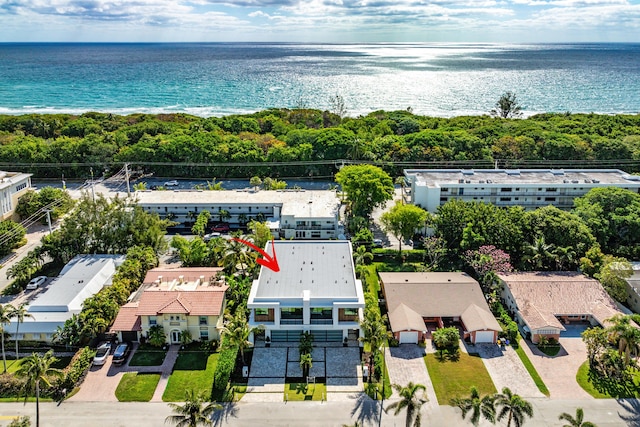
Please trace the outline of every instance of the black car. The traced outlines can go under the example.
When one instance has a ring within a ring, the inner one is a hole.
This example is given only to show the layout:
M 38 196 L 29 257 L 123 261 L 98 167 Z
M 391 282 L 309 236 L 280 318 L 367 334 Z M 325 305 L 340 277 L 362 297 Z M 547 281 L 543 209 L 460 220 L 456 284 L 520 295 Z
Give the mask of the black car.
M 115 350 L 113 354 L 113 359 L 112 363 L 116 365 L 120 365 L 125 363 L 128 357 L 131 350 L 131 344 L 126 342 L 118 345 Z

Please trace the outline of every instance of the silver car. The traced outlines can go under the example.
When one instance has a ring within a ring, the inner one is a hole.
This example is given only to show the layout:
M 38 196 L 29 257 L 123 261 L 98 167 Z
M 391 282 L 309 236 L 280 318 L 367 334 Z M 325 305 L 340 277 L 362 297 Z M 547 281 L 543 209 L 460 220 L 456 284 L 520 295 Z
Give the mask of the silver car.
M 111 343 L 107 342 L 103 343 L 97 348 L 95 357 L 94 355 L 93 364 L 95 366 L 101 366 L 105 364 L 108 356 L 109 356 L 111 349 Z

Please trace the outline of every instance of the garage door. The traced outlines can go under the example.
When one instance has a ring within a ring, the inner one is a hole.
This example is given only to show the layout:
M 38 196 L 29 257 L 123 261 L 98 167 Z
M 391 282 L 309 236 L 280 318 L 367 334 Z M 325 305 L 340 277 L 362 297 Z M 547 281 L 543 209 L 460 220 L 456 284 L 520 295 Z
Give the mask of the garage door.
M 494 332 L 492 331 L 477 331 L 475 334 L 475 343 L 493 343 L 494 341 Z
M 399 343 L 402 344 L 408 344 L 406 343 L 417 344 L 418 342 L 418 332 L 400 332 L 400 336 Z

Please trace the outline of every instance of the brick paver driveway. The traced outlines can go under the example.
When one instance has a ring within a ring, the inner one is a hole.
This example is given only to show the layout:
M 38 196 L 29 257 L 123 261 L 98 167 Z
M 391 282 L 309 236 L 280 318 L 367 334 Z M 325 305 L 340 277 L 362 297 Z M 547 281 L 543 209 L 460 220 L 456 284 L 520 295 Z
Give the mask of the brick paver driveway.
M 549 390 L 551 399 L 591 399 L 591 396 L 582 389 L 578 384 L 576 380 L 576 376 L 578 369 L 582 363 L 586 361 L 587 357 L 586 347 L 581 338 L 567 338 L 561 337 L 560 342 L 562 348 L 556 357 L 550 357 L 539 351 L 536 346 L 525 340 L 521 340 L 521 344 L 542 379 Z

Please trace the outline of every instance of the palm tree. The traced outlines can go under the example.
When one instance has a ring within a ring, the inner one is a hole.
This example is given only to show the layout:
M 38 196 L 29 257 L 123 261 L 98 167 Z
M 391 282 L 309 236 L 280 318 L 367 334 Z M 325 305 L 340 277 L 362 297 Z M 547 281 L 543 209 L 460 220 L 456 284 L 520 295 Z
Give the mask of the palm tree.
M 406 180 L 404 175 L 401 175 L 396 178 L 394 182 L 396 185 L 400 185 L 401 189 L 402 198 L 401 199 L 401 203 L 404 204 L 405 189 L 406 185 Z
M 466 398 L 456 398 L 451 400 L 451 405 L 460 408 L 462 412 L 462 419 L 466 417 L 467 413 L 471 412 L 471 416 L 470 421 L 474 426 L 478 426 L 481 416 L 492 423 L 495 422 L 496 413 L 493 398 L 488 395 L 481 398 L 480 397 L 478 389 L 473 385 L 470 390 L 470 397 Z
M 312 355 L 309 353 L 305 353 L 300 355 L 300 365 L 303 371 L 303 377 L 307 377 L 309 375 L 310 367 L 311 369 L 313 365 L 312 362 Z
M 610 331 L 610 338 L 618 343 L 618 351 L 621 357 L 624 355 L 625 364 L 628 365 L 632 353 L 636 358 L 640 349 L 640 330 L 630 325 L 630 316 L 617 315 L 606 320 L 614 324 L 607 329 Z
M 61 377 L 63 372 L 50 366 L 59 359 L 53 357 L 53 350 L 50 350 L 43 355 L 34 353 L 23 360 L 16 374 L 26 378 L 25 389 L 29 391 L 35 391 L 36 403 L 36 427 L 39 427 L 39 407 L 40 383 L 42 382 L 51 387 L 50 377 L 55 376 Z M 28 395 L 25 392 L 25 403 Z
M 390 409 L 395 409 L 394 415 L 398 415 L 402 409 L 406 408 L 407 412 L 406 417 L 406 427 L 420 427 L 421 423 L 421 413 L 420 415 L 421 406 L 429 400 L 423 395 L 427 388 L 421 384 L 414 384 L 413 382 L 409 382 L 405 388 L 397 384 L 392 384 L 392 387 L 397 391 L 400 396 L 401 400 L 395 402 L 387 406 L 386 411 Z M 416 394 L 418 390 L 422 390 L 422 397 L 417 397 Z
M 366 310 L 364 317 L 360 324 L 364 336 L 359 339 L 370 347 L 370 365 L 371 371 L 369 377 L 369 382 L 372 382 L 373 370 L 375 356 L 379 351 L 385 340 L 389 338 L 389 333 L 387 330 L 378 313 L 372 310 Z
M 19 349 L 18 345 L 19 327 L 21 323 L 23 323 L 25 318 L 33 318 L 32 314 L 29 314 L 26 308 L 26 302 L 17 307 L 10 306 L 9 311 L 10 309 L 10 317 L 13 318 L 15 317 L 17 319 L 15 340 L 16 358 L 17 360 L 19 357 Z
M 0 305 L 0 337 L 2 354 L 4 369 L 5 374 L 7 370 L 5 347 L 4 342 L 5 336 L 5 328 L 4 330 L 5 325 L 10 324 L 11 316 L 11 308 L 14 308 L 8 304 L 4 306 Z
M 221 409 L 221 406 L 212 402 L 208 402 L 205 397 L 204 393 L 196 394 L 194 390 L 185 390 L 185 401 L 184 405 L 180 405 L 172 403 L 167 404 L 175 414 L 166 417 L 165 422 L 173 424 L 177 427 L 196 427 L 199 425 L 213 425 L 211 415 L 217 410 Z
M 584 413 L 582 408 L 577 408 L 575 417 L 568 413 L 563 413 L 559 416 L 559 420 L 563 420 L 568 422 L 568 424 L 564 424 L 563 427 L 597 427 L 595 424 L 587 421 L 583 421 Z
M 520 427 L 524 424 L 525 416 L 532 417 L 533 415 L 533 409 L 532 405 L 517 394 L 513 394 L 509 388 L 504 387 L 501 394 L 496 394 L 494 397 L 494 401 L 497 408 L 500 408 L 496 419 L 500 421 L 507 415 L 507 427 L 511 427 L 511 421 L 513 420 L 515 427 Z
M 255 261 L 250 250 L 247 246 L 235 240 L 226 240 L 227 248 L 222 258 L 225 269 L 229 272 L 232 272 L 240 266 L 241 275 L 245 275 L 246 269 Z M 243 236 L 241 233 L 233 236 L 249 242 L 251 239 L 247 236 Z
M 244 350 L 251 345 L 249 338 L 250 334 L 255 331 L 256 328 L 250 329 L 245 315 L 243 310 L 237 310 L 234 316 L 227 313 L 225 324 L 221 330 L 223 335 L 226 336 L 227 343 L 231 346 L 237 346 L 241 354 L 243 363 L 245 362 Z
M 547 260 L 553 258 L 552 252 L 554 249 L 554 244 L 547 244 L 544 235 L 537 236 L 533 243 L 525 246 L 525 254 L 523 259 L 529 263 L 535 268 L 539 270 L 545 269 L 547 266 Z

